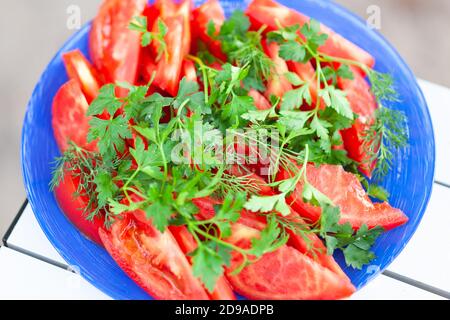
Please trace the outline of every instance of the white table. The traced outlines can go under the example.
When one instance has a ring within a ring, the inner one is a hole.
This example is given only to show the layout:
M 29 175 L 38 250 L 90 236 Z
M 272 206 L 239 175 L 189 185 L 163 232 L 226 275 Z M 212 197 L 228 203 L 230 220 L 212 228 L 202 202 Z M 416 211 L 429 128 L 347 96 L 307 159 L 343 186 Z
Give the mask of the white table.
M 419 228 L 406 248 L 390 266 L 386 272 L 375 279 L 351 298 L 356 300 L 389 299 L 435 300 L 442 299 L 450 299 L 450 169 L 445 165 L 450 163 L 450 89 L 424 81 L 419 82 L 425 94 L 431 113 L 435 131 L 437 151 L 435 184 L 430 203 Z M 29 205 L 25 207 L 5 239 L 5 246 L 0 248 L 0 299 L 110 299 L 106 295 L 94 287 L 77 274 L 71 271 L 64 260 L 53 247 L 40 228 Z

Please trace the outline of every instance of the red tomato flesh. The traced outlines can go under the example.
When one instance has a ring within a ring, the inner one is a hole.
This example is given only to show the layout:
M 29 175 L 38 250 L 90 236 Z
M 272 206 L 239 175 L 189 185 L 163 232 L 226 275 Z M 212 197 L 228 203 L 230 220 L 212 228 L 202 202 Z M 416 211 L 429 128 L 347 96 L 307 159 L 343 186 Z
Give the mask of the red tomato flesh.
M 130 22 L 137 16 L 141 16 L 147 4 L 147 0 L 105 0 L 102 5 L 99 12 L 93 22 L 89 40 L 90 54 L 95 66 L 105 76 L 105 80 L 109 83 L 119 81 L 124 81 L 135 85 L 137 78 L 137 71 L 139 60 L 139 55 L 141 50 L 140 37 L 139 33 L 128 28 Z
M 226 61 L 227 59 L 226 55 L 222 52 L 220 41 L 213 39 L 208 35 L 207 28 L 209 22 L 211 21 L 214 23 L 217 34 L 219 32 L 221 27 L 225 20 L 225 15 L 223 9 L 220 4 L 219 0 L 209 0 L 197 8 L 193 12 L 192 29 L 196 37 L 205 43 L 211 53 L 222 61 Z
M 310 61 L 304 64 L 298 62 L 290 61 L 287 62 L 290 71 L 296 73 L 301 79 L 309 84 L 310 92 L 312 100 L 312 105 L 310 106 L 306 105 L 306 101 L 302 109 L 307 110 L 311 109 L 316 106 L 318 95 L 318 88 L 317 79 L 316 75 L 315 70 Z M 325 106 L 324 102 L 320 99 L 321 103 L 321 107 Z
M 184 77 L 189 81 L 198 83 L 197 74 L 196 70 L 195 65 L 192 61 L 188 60 L 184 60 L 183 62 L 182 71 L 182 77 Z
M 255 89 L 251 89 L 248 94 L 249 96 L 253 98 L 255 105 L 258 110 L 267 110 L 272 108 L 272 106 L 268 100 L 260 93 L 256 90 Z
M 250 19 L 254 29 L 258 29 L 265 25 L 267 26 L 267 31 L 278 30 L 277 20 L 284 26 L 290 26 L 298 24 L 301 26 L 310 21 L 310 18 L 296 11 L 271 0 L 253 0 L 250 4 L 246 12 Z M 321 32 L 327 34 L 329 37 L 325 44 L 319 48 L 319 51 L 328 55 L 361 62 L 369 67 L 373 67 L 375 62 L 374 58 L 367 52 L 327 27 L 321 23 Z
M 392 207 L 387 203 L 373 203 L 366 193 L 357 177 L 354 175 L 345 171 L 342 166 L 330 165 L 322 165 L 318 167 L 311 165 L 307 165 L 307 177 L 310 184 L 331 199 L 334 204 L 340 208 L 341 214 L 341 218 L 340 223 L 350 223 L 354 229 L 358 229 L 365 223 L 370 229 L 379 226 L 383 227 L 387 231 L 408 222 L 408 217 L 400 210 Z M 317 222 L 321 214 L 321 209 L 304 202 L 302 197 L 303 187 L 303 182 L 300 182 L 293 193 L 287 200 L 296 211 L 311 222 Z M 286 179 L 291 176 L 288 172 L 282 171 L 279 177 L 281 179 Z
M 301 236 L 290 230 L 288 230 L 290 237 L 288 244 L 332 271 L 350 282 L 347 276 L 336 262 L 333 257 L 327 254 L 327 250 L 323 242 L 316 234 L 312 233 L 307 235 L 308 241 Z M 264 216 L 260 214 L 245 211 L 242 214 L 241 219 L 239 222 L 249 227 L 259 230 L 261 230 L 265 227 L 266 223 Z M 263 178 L 255 174 L 250 174 L 249 178 L 254 185 L 258 186 L 260 195 L 271 196 L 277 194 L 267 183 Z M 291 214 L 285 218 L 289 219 L 297 224 L 303 224 L 307 230 L 307 224 L 296 211 L 292 210 Z M 249 174 L 244 171 L 236 166 L 235 165 L 230 173 L 239 177 Z
M 185 226 L 170 226 L 169 229 L 175 238 L 185 255 L 186 255 L 192 252 L 197 248 L 197 244 L 195 240 L 192 235 Z M 224 275 L 217 280 L 215 289 L 212 293 L 206 292 L 212 300 L 236 300 L 235 294 Z M 189 260 L 189 256 L 187 256 Z
M 358 71 L 353 67 L 354 80 L 338 78 L 338 86 L 345 92 L 353 112 L 359 115 L 352 127 L 341 131 L 345 149 L 346 149 L 350 158 L 360 163 L 359 167 L 362 173 L 370 177 L 374 168 L 376 163 L 369 164 L 370 160 L 369 156 L 363 147 L 363 141 L 362 137 L 366 130 L 370 127 L 373 122 L 374 114 L 377 108 L 377 103 L 375 98 L 371 91 L 370 85 Z
M 74 79 L 78 81 L 86 98 L 89 103 L 96 98 L 100 89 L 101 85 L 97 72 L 91 64 L 85 57 L 79 49 L 63 54 L 63 59 L 66 69 L 68 75 L 70 79 Z
M 284 75 L 289 71 L 286 63 L 279 55 L 279 45 L 274 42 L 271 43 L 263 42 L 263 47 L 266 53 L 271 59 L 274 63 L 274 71 L 271 79 L 268 80 L 267 89 L 265 95 L 268 100 L 273 95 L 277 97 L 282 98 L 286 92 L 292 90 L 292 86 L 289 82 Z
M 92 221 L 88 221 L 82 211 L 87 207 L 89 202 L 87 197 L 83 196 L 75 195 L 79 186 L 79 178 L 72 176 L 70 172 L 65 172 L 63 179 L 54 191 L 55 197 L 61 209 L 69 220 L 71 221 L 80 232 L 90 239 L 101 245 L 102 243 L 99 236 L 98 230 L 104 226 L 104 221 L 103 217 L 95 217 Z
M 164 22 L 168 28 L 168 32 L 165 37 L 165 41 L 167 45 L 167 56 L 163 54 L 161 58 L 157 63 L 154 84 L 167 92 L 173 96 L 177 95 L 180 78 L 185 49 L 183 47 L 184 21 L 181 16 L 165 18 Z M 157 29 L 157 24 L 153 27 Z
M 227 276 L 234 289 L 239 293 L 251 299 L 290 300 L 299 299 L 303 300 L 310 299 L 341 299 L 349 296 L 356 290 L 351 283 L 292 247 L 285 245 L 275 251 L 264 255 L 256 262 L 246 267 L 238 275 L 232 275 L 232 271 L 243 261 L 240 254 L 233 252 L 232 257 L 231 267 L 227 269 Z M 232 237 L 228 241 L 242 248 L 249 248 L 252 239 L 260 236 L 259 231 L 240 224 L 234 224 L 232 228 L 233 232 Z
M 154 298 L 168 300 L 205 300 L 209 299 L 199 280 L 193 276 L 191 266 L 170 231 L 160 232 L 147 221 L 143 222 L 141 217 L 145 212 L 136 212 L 127 215 L 114 223 L 109 231 L 103 229 L 99 230 L 100 237 L 106 249 L 123 271 Z
M 89 150 L 96 150 L 96 143 L 94 142 L 87 144 L 87 136 L 89 129 L 89 118 L 86 114 L 89 106 L 77 80 L 71 80 L 60 88 L 54 98 L 52 108 L 52 126 L 57 144 L 61 152 L 63 152 L 67 150 L 70 141 L 74 142 L 77 145 Z

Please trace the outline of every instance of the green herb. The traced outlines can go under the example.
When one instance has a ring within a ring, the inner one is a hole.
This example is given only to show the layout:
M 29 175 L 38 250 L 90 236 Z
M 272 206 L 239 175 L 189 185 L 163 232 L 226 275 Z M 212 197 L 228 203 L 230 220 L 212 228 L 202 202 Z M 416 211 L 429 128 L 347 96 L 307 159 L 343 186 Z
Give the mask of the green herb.
M 165 41 L 165 37 L 168 32 L 168 28 L 162 19 L 158 18 L 157 22 L 157 31 L 153 32 L 147 31 L 149 30 L 148 21 L 147 17 L 143 16 L 137 16 L 129 25 L 130 30 L 136 31 L 141 33 L 141 46 L 146 47 L 150 45 L 154 41 L 157 43 L 158 53 L 156 60 L 159 61 L 164 54 L 167 60 L 168 55 L 167 46 Z

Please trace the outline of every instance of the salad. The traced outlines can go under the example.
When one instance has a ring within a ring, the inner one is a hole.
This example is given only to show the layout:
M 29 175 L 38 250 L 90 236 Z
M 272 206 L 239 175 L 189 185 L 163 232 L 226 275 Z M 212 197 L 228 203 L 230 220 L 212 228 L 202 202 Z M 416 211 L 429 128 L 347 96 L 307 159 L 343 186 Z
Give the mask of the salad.
M 105 248 L 126 274 L 153 297 L 160 299 L 236 299 L 235 292 L 252 299 L 341 299 L 351 295 L 356 289 L 333 257 L 334 252 L 341 251 L 347 267 L 359 269 L 376 257 L 370 249 L 380 234 L 408 222 L 407 215 L 388 204 L 389 194 L 378 184 L 393 164 L 393 150 L 406 147 L 408 141 L 407 120 L 403 113 L 389 108 L 389 103 L 398 99 L 392 77 L 374 70 L 375 60 L 371 55 L 324 25 L 272 0 L 253 0 L 245 12 L 236 11 L 227 19 L 218 0 L 209 0 L 195 9 L 191 1 L 157 0 L 151 4 L 144 0 L 105 0 L 91 27 L 89 43 L 90 61 L 78 50 L 65 53 L 63 57 L 69 79 L 55 95 L 52 108 L 52 127 L 62 155 L 55 160 L 51 187 L 63 212 L 82 233 Z

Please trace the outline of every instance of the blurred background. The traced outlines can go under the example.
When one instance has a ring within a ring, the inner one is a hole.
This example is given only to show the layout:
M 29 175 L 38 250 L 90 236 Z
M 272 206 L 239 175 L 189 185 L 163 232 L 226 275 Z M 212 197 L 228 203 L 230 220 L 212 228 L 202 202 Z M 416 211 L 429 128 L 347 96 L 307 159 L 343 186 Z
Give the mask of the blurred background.
M 93 18 L 101 0 L 0 0 L 0 112 L 0 237 L 4 233 L 23 202 L 25 197 L 20 166 L 20 150 L 21 128 L 27 102 L 42 71 L 58 49 L 70 35 L 76 31 L 67 28 L 68 10 L 79 7 L 83 24 Z M 450 42 L 449 38 L 450 26 L 450 0 L 336 0 L 341 4 L 353 11 L 365 19 L 369 17 L 374 7 L 380 9 L 381 27 L 380 31 L 395 46 L 412 68 L 418 77 L 450 87 Z

